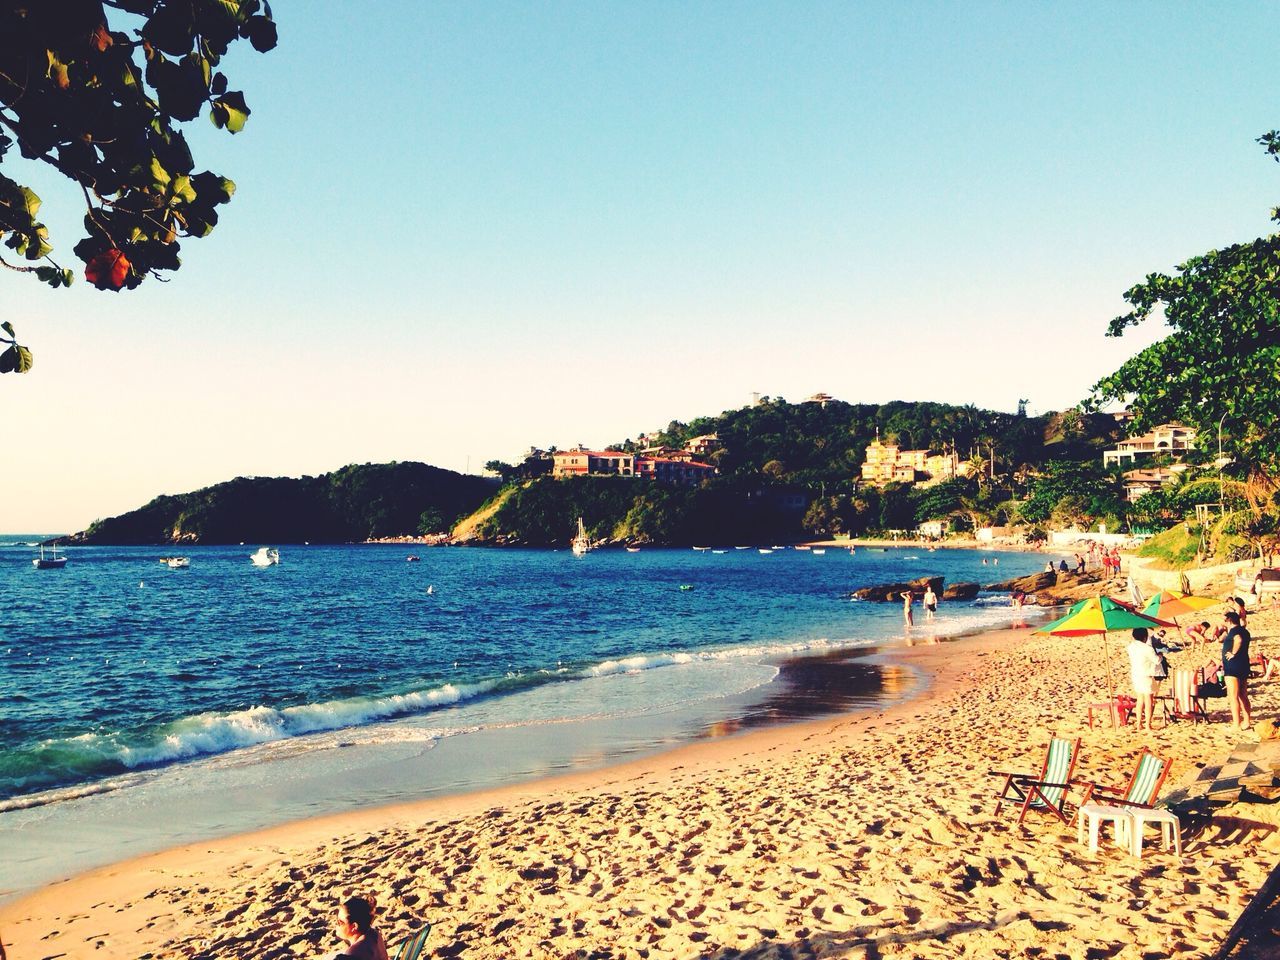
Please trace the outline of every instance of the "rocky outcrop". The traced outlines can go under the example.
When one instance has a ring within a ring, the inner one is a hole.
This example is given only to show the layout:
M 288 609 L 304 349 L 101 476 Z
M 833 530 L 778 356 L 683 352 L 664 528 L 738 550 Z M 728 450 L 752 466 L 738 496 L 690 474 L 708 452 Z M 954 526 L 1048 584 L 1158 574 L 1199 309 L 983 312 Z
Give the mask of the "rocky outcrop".
M 1045 571 L 1028 576 L 986 585 L 987 591 L 1011 593 L 1016 590 L 1021 590 L 1025 596 L 1024 604 L 1043 606 L 1057 606 L 1069 604 L 1107 592 L 1103 580 L 1094 574 L 1054 573 Z
M 854 591 L 849 595 L 854 599 L 880 602 L 901 600 L 901 593 L 910 592 L 917 596 L 922 595 L 928 587 L 932 587 L 935 593 L 942 594 L 944 580 L 943 576 L 927 576 L 904 582 L 885 584 L 862 588 Z
M 943 600 L 948 601 L 973 599 L 979 593 L 981 588 L 980 584 L 973 582 L 962 582 L 948 585 L 941 595 Z

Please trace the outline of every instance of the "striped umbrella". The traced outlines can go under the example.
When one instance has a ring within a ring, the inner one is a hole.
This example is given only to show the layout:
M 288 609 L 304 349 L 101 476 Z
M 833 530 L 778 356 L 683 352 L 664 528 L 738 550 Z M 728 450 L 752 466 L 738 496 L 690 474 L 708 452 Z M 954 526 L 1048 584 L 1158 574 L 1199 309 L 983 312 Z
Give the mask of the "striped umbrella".
M 1221 604 L 1226 601 L 1216 598 L 1200 596 L 1165 590 L 1158 593 L 1149 600 L 1142 611 L 1147 616 L 1173 619 L 1176 624 L 1176 617 Z
M 1079 601 L 1061 618 L 1039 628 L 1035 632 L 1053 635 L 1074 637 L 1101 634 L 1103 638 L 1104 656 L 1107 666 L 1108 689 L 1109 699 L 1114 700 L 1114 685 L 1107 640 L 1108 631 L 1141 627 L 1169 627 L 1175 624 L 1136 611 L 1133 607 L 1105 596 L 1100 596 Z

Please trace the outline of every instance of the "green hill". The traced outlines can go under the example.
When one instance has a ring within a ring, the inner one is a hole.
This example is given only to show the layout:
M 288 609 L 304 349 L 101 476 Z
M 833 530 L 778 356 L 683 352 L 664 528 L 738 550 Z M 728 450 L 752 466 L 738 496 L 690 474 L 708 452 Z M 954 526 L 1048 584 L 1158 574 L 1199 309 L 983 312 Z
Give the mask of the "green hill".
M 137 510 L 92 524 L 88 529 L 65 540 L 72 543 L 126 545 L 174 543 L 217 544 L 263 541 L 276 542 L 346 542 L 448 530 L 459 518 L 469 514 L 494 493 L 497 481 L 461 474 L 420 463 L 354 464 L 317 477 L 287 478 L 242 477 L 186 494 L 159 496 Z

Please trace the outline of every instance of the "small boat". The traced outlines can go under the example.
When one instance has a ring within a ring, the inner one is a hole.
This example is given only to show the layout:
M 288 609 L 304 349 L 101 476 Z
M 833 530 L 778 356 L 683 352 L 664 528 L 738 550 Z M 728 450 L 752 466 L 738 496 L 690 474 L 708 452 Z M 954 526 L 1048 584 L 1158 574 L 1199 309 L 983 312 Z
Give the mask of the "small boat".
M 280 556 L 277 548 L 267 547 L 260 547 L 250 558 L 252 563 L 256 566 L 261 567 L 265 567 L 273 565 L 278 565 L 280 561 Z
M 640 552 L 640 547 L 629 546 L 625 548 L 627 552 L 632 553 Z
M 683 584 L 679 586 L 679 591 L 684 592 L 691 591 L 695 589 L 694 585 L 690 584 Z
M 813 548 L 811 551 L 812 555 L 818 556 L 821 555 L 825 555 L 827 549 L 823 548 Z
M 711 548 L 708 546 L 693 546 L 693 550 L 701 552 L 710 550 Z
M 44 545 L 40 544 L 40 556 L 32 560 L 33 566 L 37 569 L 60 569 L 66 566 L 68 560 L 65 556 L 59 557 L 56 545 L 51 547 L 51 555 L 46 558 Z
M 714 554 L 723 554 L 727 553 L 727 549 L 713 549 L 712 552 Z
M 742 546 L 735 546 L 734 549 L 737 550 L 747 550 L 752 548 L 748 545 Z
M 768 555 L 773 553 L 773 549 L 767 548 L 759 548 L 758 550 L 759 554 L 764 555 Z
M 187 569 L 191 566 L 189 557 L 177 556 L 167 558 L 166 563 L 169 569 Z
M 800 551 L 807 551 L 811 550 L 811 547 L 807 545 L 796 545 L 793 549 Z
M 592 545 L 587 535 L 583 521 L 580 516 L 578 519 L 578 530 L 576 535 L 571 542 L 571 550 L 575 556 L 583 556 L 592 549 Z
M 414 562 L 420 562 L 420 557 L 417 555 L 412 555 L 412 554 L 405 557 L 405 562 L 409 563 Z
M 784 550 L 788 548 L 784 545 L 773 545 L 772 550 Z

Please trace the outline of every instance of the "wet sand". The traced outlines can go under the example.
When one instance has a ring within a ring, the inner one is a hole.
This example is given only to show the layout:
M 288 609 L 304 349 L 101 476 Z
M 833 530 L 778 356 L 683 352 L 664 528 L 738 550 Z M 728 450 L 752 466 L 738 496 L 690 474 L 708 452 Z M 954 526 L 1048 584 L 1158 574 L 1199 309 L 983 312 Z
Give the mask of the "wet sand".
M 374 892 L 383 908 L 381 924 L 392 943 L 429 920 L 434 956 L 515 957 L 1087 956 L 1198 956 L 1212 950 L 1276 858 L 1278 816 L 1270 806 L 1238 804 L 1184 831 L 1184 861 L 1153 849 L 1140 862 L 1109 846 L 1093 859 L 1075 840 L 1073 829 L 1041 815 L 1020 829 L 1008 811 L 995 815 L 990 768 L 1037 769 L 1050 733 L 1083 738 L 1079 776 L 1114 784 L 1126 776 L 1144 745 L 1175 760 L 1170 786 L 1228 752 L 1238 738 L 1222 724 L 1179 724 L 1149 732 L 1086 726 L 1083 705 L 1105 690 L 1105 664 L 1096 638 L 1060 639 L 1002 630 L 958 641 L 896 650 L 887 658 L 821 658 L 791 675 L 812 690 L 843 670 L 865 678 L 867 665 L 929 678 L 920 696 L 873 712 L 754 729 L 599 770 L 489 791 L 300 822 L 250 835 L 194 845 L 98 870 L 0 907 L 0 932 L 13 957 L 311 957 L 336 948 L 330 918 L 337 901 L 354 892 Z M 1275 717 L 1280 701 L 1272 684 L 1254 684 L 1256 714 Z M 1252 624 L 1263 649 L 1276 646 L 1276 617 Z

